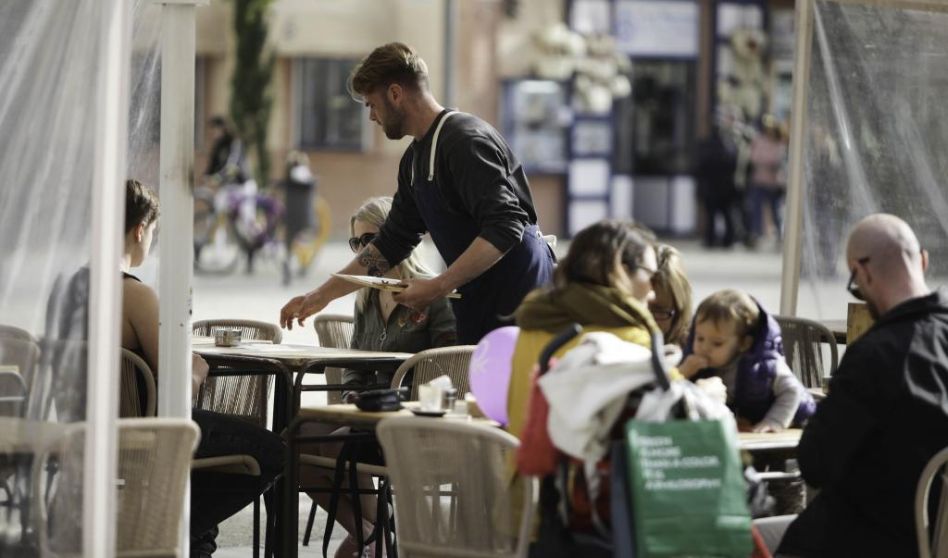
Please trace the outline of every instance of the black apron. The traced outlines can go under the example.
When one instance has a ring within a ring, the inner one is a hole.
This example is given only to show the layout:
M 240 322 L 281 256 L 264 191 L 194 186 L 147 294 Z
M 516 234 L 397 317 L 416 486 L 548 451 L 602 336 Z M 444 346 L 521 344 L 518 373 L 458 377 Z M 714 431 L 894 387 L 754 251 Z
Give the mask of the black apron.
M 538 225 L 525 226 L 520 242 L 510 250 L 489 270 L 458 289 L 461 299 L 452 299 L 453 310 L 457 321 L 458 344 L 475 344 L 486 334 L 494 329 L 513 323 L 512 315 L 528 292 L 552 282 L 555 261 L 552 250 L 542 238 Z M 411 178 L 415 204 L 441 256 L 449 267 L 464 252 L 479 235 L 481 227 L 470 216 L 466 218 L 446 209 L 448 205 L 437 176 L 427 168 L 429 163 L 413 160 Z M 433 137 L 431 149 L 436 150 L 440 130 L 444 123 L 454 113 L 447 113 L 439 121 Z

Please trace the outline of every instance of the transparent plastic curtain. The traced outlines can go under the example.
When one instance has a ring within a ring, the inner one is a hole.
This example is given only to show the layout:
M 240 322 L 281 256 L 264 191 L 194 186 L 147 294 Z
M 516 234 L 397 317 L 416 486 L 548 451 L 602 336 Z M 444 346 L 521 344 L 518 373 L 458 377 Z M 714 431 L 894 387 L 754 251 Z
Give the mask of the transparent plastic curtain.
M 98 188 L 93 184 L 99 104 L 99 79 L 104 57 L 99 29 L 109 3 L 96 0 L 3 0 L 0 4 L 0 556 L 39 556 L 49 550 L 72 553 L 82 548 L 82 476 L 60 483 L 52 466 L 33 471 L 36 462 L 68 423 L 82 422 L 86 415 L 89 277 L 88 269 L 92 252 L 92 207 Z M 128 156 L 129 174 L 155 185 L 158 175 L 158 27 L 160 7 L 146 0 L 134 1 L 134 53 L 132 57 Z M 50 513 L 45 530 L 38 529 L 42 512 Z M 82 463 L 81 447 L 70 458 Z
M 843 290 L 849 275 L 845 259 L 846 233 L 857 220 L 873 212 L 888 212 L 903 218 L 914 228 L 923 247 L 931 252 L 930 286 L 941 285 L 948 266 L 948 105 L 945 101 L 948 71 L 948 12 L 907 9 L 907 3 L 881 1 L 868 4 L 815 1 L 811 58 L 807 89 L 807 123 L 805 131 L 805 185 L 798 315 L 826 319 L 844 319 L 851 297 Z

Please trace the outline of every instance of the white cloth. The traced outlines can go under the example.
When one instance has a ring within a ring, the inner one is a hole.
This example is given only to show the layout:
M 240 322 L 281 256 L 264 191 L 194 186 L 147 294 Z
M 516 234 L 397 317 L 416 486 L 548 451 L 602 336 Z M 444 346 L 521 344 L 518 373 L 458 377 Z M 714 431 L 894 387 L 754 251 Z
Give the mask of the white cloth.
M 725 406 L 727 402 L 727 389 L 721 378 L 717 376 L 711 376 L 713 377 L 699 379 L 695 381 L 695 385 L 709 395 L 712 399 Z
M 656 379 L 651 350 L 642 346 L 623 341 L 611 333 L 595 332 L 584 335 L 580 344 L 565 354 L 538 382 L 549 404 L 547 428 L 552 444 L 566 454 L 583 461 L 583 468 L 591 501 L 595 501 L 600 491 L 600 478 L 596 465 L 606 456 L 610 446 L 610 433 L 625 408 L 630 392 L 642 387 Z M 681 360 L 680 350 L 666 345 L 663 356 L 666 367 Z M 600 521 L 593 507 L 593 523 Z
M 568 455 L 594 464 L 605 456 L 609 447 L 609 433 L 622 412 L 630 392 L 654 380 L 655 376 L 651 361 L 651 351 L 644 347 L 623 341 L 611 333 L 595 332 L 584 335 L 580 344 L 565 354 L 552 369 L 539 379 L 539 385 L 549 403 L 550 410 L 547 427 L 552 444 Z
M 640 402 L 635 418 L 636 420 L 652 422 L 664 422 L 668 419 L 673 407 L 680 401 L 684 400 L 687 420 L 721 420 L 734 424 L 733 416 L 729 408 L 704 389 L 687 380 L 679 380 L 671 383 L 669 390 L 654 390 L 645 394 Z

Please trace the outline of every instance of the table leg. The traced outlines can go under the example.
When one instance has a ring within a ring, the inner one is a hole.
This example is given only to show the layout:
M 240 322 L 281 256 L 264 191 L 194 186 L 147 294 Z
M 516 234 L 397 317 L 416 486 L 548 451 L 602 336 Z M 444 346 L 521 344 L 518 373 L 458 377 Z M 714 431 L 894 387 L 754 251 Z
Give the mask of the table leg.
M 299 427 L 299 421 L 292 421 L 287 430 L 287 446 L 286 469 L 283 481 L 283 502 L 282 525 L 283 541 L 282 556 L 289 558 L 296 558 L 298 553 L 298 541 L 299 475 L 299 467 L 298 460 L 299 450 L 296 440 L 296 432 Z
M 321 374 L 325 376 L 326 365 L 309 365 L 298 372 L 295 378 L 293 392 L 295 410 L 297 413 L 301 405 L 301 394 L 303 390 L 303 381 L 305 376 L 310 373 L 317 374 Z

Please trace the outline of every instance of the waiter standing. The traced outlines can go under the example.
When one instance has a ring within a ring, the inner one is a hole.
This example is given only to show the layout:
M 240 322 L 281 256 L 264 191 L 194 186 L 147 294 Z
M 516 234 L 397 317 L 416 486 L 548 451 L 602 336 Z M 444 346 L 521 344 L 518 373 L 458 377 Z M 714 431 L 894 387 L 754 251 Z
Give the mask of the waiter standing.
M 398 187 L 390 214 L 376 237 L 339 273 L 382 276 L 406 257 L 428 231 L 448 267 L 443 273 L 429 280 L 412 280 L 406 290 L 395 296 L 396 302 L 415 309 L 425 309 L 433 301 L 457 289 L 462 298 L 453 300 L 460 344 L 475 344 L 486 333 L 504 324 L 503 317 L 511 315 L 528 292 L 551 281 L 554 267 L 554 255 L 540 234 L 532 197 L 524 170 L 502 137 L 493 127 L 475 116 L 443 108 L 430 93 L 427 66 L 412 48 L 397 42 L 378 47 L 354 69 L 349 82 L 350 92 L 362 99 L 370 110 L 370 119 L 382 126 L 387 138 L 396 140 L 408 135 L 415 137 L 401 159 L 398 172 Z M 304 319 L 322 310 L 329 302 L 359 288 L 334 276 L 311 292 L 291 299 L 281 310 L 280 324 L 291 329 L 294 318 L 302 325 Z

